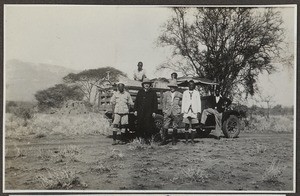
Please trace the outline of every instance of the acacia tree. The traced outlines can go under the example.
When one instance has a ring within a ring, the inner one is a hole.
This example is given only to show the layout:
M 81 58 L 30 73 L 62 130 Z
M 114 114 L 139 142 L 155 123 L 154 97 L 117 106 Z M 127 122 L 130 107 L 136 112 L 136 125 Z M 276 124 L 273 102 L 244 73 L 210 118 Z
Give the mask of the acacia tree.
M 58 84 L 53 87 L 48 88 L 44 90 L 37 91 L 35 94 L 35 97 L 38 102 L 38 106 L 40 110 L 45 110 L 49 108 L 57 108 L 61 107 L 64 102 L 68 100 L 82 100 L 84 95 L 79 89 L 79 87 L 75 85 L 74 86 L 70 86 L 63 84 Z
M 109 73 L 109 80 L 110 82 L 114 82 L 118 81 L 118 77 L 121 76 L 126 76 L 126 74 L 119 70 L 111 67 L 106 67 L 102 68 L 85 70 L 76 74 L 75 73 L 71 73 L 64 77 L 63 79 L 65 83 L 73 83 L 77 84 L 80 88 L 81 92 L 84 93 L 85 99 L 91 102 L 91 97 L 93 89 L 96 88 L 96 84 L 100 86 L 102 82 L 107 80 L 107 73 Z M 96 94 L 95 97 L 97 95 L 97 91 L 96 90 Z
M 271 63 L 272 58 L 279 55 L 280 49 L 280 45 L 283 41 L 283 36 L 284 32 L 281 27 L 282 21 L 280 13 L 271 8 L 260 9 L 254 8 L 241 8 L 237 7 L 229 8 L 173 8 L 173 16 L 166 22 L 162 28 L 162 33 L 158 39 L 158 45 L 172 47 L 172 58 L 180 59 L 176 62 L 170 62 L 160 65 L 157 69 L 168 68 L 183 72 L 183 74 L 191 74 L 212 79 L 216 79 L 219 83 L 223 94 L 227 96 L 244 93 L 247 97 L 249 94 L 253 95 L 257 90 L 256 81 L 260 72 L 266 71 L 270 74 L 276 69 Z

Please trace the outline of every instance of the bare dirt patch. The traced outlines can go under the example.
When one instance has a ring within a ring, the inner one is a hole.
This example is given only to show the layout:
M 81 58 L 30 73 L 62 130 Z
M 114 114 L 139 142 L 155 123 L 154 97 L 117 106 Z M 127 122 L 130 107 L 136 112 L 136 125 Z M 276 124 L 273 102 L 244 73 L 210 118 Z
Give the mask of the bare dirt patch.
M 175 146 L 170 145 L 162 146 L 155 145 L 145 146 L 134 142 L 129 144 L 112 146 L 112 140 L 103 135 L 95 134 L 69 136 L 57 134 L 52 134 L 45 137 L 25 137 L 21 140 L 14 138 L 6 138 L 5 155 L 5 190 L 50 190 L 54 189 L 75 190 L 206 190 L 250 190 L 254 191 L 269 190 L 276 191 L 280 190 L 289 191 L 293 189 L 293 134 L 287 133 L 270 133 L 266 134 L 258 133 L 254 134 L 246 133 L 241 133 L 239 138 L 231 139 L 223 138 L 219 141 L 212 138 L 197 138 L 195 146 L 185 144 L 181 141 Z

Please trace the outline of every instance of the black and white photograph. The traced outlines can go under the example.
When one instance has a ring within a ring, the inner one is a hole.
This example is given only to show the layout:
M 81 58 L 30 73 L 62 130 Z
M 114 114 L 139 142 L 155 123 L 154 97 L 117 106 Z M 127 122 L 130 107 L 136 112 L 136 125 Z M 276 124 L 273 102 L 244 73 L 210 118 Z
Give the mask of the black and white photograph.
M 4 193 L 126 193 L 233 193 L 237 194 L 254 193 L 296 193 L 296 87 L 297 5 L 292 4 L 270 5 L 122 5 L 4 4 L 3 37 L 4 45 L 3 80 L 3 180 L 2 184 Z

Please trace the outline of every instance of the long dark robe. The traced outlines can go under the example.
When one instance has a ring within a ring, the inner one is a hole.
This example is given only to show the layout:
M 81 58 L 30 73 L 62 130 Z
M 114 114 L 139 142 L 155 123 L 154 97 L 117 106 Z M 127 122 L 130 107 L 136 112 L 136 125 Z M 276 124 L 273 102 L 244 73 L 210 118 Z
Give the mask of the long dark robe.
M 157 113 L 158 108 L 158 104 L 156 92 L 150 89 L 147 92 L 143 89 L 138 91 L 135 102 L 134 106 L 134 110 L 137 111 L 137 132 L 138 136 L 146 137 L 150 137 L 153 132 L 154 128 L 154 119 L 152 116 L 153 113 Z

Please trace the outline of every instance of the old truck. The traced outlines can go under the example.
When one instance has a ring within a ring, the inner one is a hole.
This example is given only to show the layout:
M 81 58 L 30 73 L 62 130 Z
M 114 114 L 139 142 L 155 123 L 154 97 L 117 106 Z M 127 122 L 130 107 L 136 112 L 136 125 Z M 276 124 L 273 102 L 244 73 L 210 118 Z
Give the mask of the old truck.
M 240 130 L 240 116 L 239 112 L 227 107 L 222 116 L 222 130 L 225 137 L 230 138 L 238 137 Z M 112 108 L 110 104 L 110 99 L 114 91 L 116 91 L 116 87 L 115 85 L 105 88 L 99 88 L 98 105 L 99 110 L 104 111 L 106 118 L 113 119 Z M 162 103 L 163 93 L 170 89 L 166 86 L 160 85 L 160 87 L 156 87 L 159 85 L 156 85 L 151 88 L 157 93 L 158 101 L 159 105 L 157 114 L 154 120 L 156 129 L 153 130 L 156 140 L 160 140 L 160 135 L 163 124 L 163 115 L 161 103 Z M 197 86 L 208 85 L 216 85 L 218 84 L 207 79 L 195 77 L 182 77 L 177 80 L 179 87 L 179 91 L 183 92 L 186 88 L 186 84 L 190 79 L 194 80 Z M 214 128 L 215 130 L 215 119 L 213 115 L 210 115 L 207 119 L 203 128 L 197 128 L 197 132 L 199 137 L 207 137 Z M 141 82 L 134 81 L 132 84 L 124 84 L 126 85 L 125 89 L 129 92 L 134 102 L 138 91 L 142 89 Z M 131 107 L 129 114 L 129 124 L 127 128 L 130 132 L 134 133 L 136 129 L 136 118 L 133 113 L 133 109 Z M 202 111 L 207 108 L 209 108 L 211 104 L 210 101 L 209 96 L 201 96 Z M 180 131 L 184 128 L 183 124 L 181 127 Z

